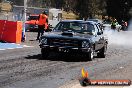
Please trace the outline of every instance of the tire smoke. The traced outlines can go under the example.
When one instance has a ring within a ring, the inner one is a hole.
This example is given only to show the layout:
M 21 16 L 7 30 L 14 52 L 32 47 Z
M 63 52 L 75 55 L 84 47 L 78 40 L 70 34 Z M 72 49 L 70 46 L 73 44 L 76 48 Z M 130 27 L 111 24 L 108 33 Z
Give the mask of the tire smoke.
M 129 23 L 128 30 L 128 31 L 132 31 L 132 18 Z
M 130 24 L 128 28 L 129 31 L 121 31 L 119 32 L 115 30 L 111 29 L 107 27 L 104 29 L 104 34 L 107 38 L 108 40 L 108 44 L 112 44 L 116 45 L 125 46 L 126 47 L 127 46 L 131 46 L 132 48 L 132 38 L 131 40 L 132 36 L 132 24 Z M 130 32 L 130 30 L 131 30 L 131 31 Z

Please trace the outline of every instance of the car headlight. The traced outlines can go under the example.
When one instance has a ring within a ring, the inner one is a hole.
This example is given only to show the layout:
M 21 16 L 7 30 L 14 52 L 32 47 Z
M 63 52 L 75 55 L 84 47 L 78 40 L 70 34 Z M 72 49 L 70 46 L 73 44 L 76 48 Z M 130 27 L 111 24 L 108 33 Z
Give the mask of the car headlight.
M 47 44 L 47 38 L 43 38 L 42 40 L 41 38 L 41 43 L 43 44 Z
M 82 41 L 82 47 L 84 48 L 88 48 L 89 46 L 89 42 L 87 41 Z

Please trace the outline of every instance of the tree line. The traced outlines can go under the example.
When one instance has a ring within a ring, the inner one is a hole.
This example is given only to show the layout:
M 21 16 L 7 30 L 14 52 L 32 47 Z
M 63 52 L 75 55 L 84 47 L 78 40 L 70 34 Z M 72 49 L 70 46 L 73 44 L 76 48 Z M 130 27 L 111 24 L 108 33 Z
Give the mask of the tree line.
M 118 20 L 120 20 L 118 21 L 124 20 L 128 21 L 129 20 L 131 16 L 130 14 L 130 10 L 132 7 L 132 0 L 27 0 L 27 5 L 30 7 L 37 7 L 50 8 L 54 8 L 52 7 L 62 9 L 65 11 L 69 12 L 71 11 L 78 15 L 81 18 L 79 19 L 86 18 L 94 18 L 96 14 L 97 15 L 103 15 L 101 16 L 105 15 L 109 16 L 114 17 Z M 18 5 L 23 5 L 24 1 L 25 0 L 7 0 L 13 2 L 13 4 Z

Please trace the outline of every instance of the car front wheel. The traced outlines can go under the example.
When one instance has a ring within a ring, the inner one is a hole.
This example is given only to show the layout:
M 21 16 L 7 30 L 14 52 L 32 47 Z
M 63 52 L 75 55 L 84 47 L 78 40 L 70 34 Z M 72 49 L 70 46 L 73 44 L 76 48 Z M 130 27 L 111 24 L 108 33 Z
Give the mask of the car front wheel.
M 97 57 L 101 58 L 105 58 L 106 54 L 107 47 L 107 43 L 105 46 L 100 49 L 99 53 L 97 53 Z

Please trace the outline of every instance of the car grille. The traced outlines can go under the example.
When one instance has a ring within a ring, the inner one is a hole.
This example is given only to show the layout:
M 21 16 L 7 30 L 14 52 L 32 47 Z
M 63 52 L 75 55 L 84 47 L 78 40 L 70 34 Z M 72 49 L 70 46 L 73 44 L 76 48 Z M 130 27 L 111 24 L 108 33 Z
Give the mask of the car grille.
M 79 43 L 77 40 L 63 39 L 50 39 L 50 41 L 49 41 L 51 46 L 65 47 L 78 47 L 79 46 L 78 42 Z

